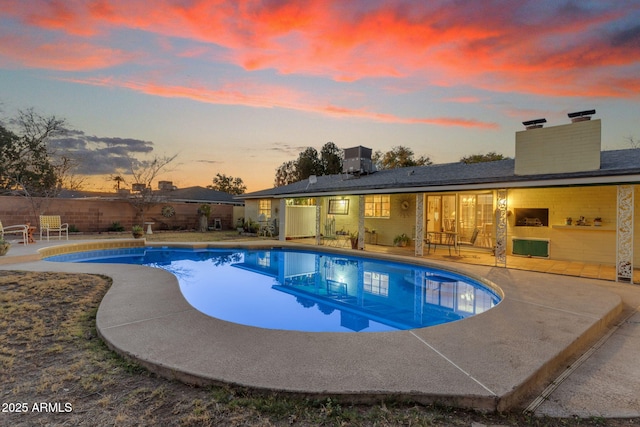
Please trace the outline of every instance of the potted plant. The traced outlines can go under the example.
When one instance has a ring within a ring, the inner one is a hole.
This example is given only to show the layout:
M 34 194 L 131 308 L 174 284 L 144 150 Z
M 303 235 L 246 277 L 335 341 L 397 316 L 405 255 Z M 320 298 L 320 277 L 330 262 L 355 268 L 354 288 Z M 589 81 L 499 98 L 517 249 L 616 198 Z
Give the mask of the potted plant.
M 394 245 L 396 246 L 403 247 L 407 246 L 410 242 L 410 238 L 404 233 L 397 235 L 394 239 Z
M 359 237 L 357 232 L 353 233 L 349 233 L 349 238 L 351 245 L 352 249 L 358 249 L 358 237 Z
M 247 228 L 247 231 L 251 234 L 257 234 L 260 229 L 260 225 L 258 222 L 254 221 L 250 218 L 249 218 L 246 224 Z
M 572 225 L 572 219 L 571 217 L 567 217 L 566 220 L 566 225 L 570 225 L 568 226 Z
M 211 206 L 207 204 L 203 204 L 198 208 L 199 222 L 199 231 L 202 232 L 206 232 L 208 229 L 208 221 L 211 214 Z
M 143 227 L 139 225 L 133 225 L 132 228 L 132 234 L 134 238 L 141 238 L 143 235 L 144 234 Z
M 0 239 L 0 256 L 5 256 L 8 251 L 10 247 L 11 246 L 9 242 L 2 239 Z
M 601 217 L 597 217 L 595 218 L 594 219 L 594 226 L 600 226 L 602 225 L 602 221 Z

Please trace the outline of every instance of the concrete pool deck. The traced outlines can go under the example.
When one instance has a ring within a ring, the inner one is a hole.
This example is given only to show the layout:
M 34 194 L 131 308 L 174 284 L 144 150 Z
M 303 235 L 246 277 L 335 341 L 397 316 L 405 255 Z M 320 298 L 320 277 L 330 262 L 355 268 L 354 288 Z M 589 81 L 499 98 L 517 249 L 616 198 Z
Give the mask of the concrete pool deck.
M 112 348 L 164 376 L 198 384 L 223 383 L 314 397 L 330 395 L 356 402 L 377 401 L 386 398 L 413 400 L 426 403 L 436 402 L 487 411 L 524 408 L 564 371 L 568 376 L 533 412 L 537 414 L 555 416 L 640 416 L 640 405 L 637 390 L 640 372 L 636 359 L 640 345 L 640 317 L 637 312 L 640 301 L 640 290 L 636 286 L 616 284 L 612 282 L 483 266 L 434 262 L 427 263 L 486 279 L 498 285 L 505 293 L 505 299 L 492 310 L 465 320 L 430 328 L 388 333 L 310 333 L 268 330 L 234 324 L 205 316 L 190 306 L 182 297 L 175 276 L 161 270 L 130 265 L 51 263 L 39 260 L 36 250 L 46 246 L 47 241 L 25 247 L 14 245 L 7 257 L 3 257 L 0 269 L 101 273 L 113 278 L 113 285 L 101 303 L 97 318 L 99 332 Z M 211 244 L 217 247 L 265 246 L 265 242 L 250 243 Z M 586 352 L 589 357 L 573 370 L 564 370 Z M 70 242 L 79 248 L 85 245 L 104 245 L 108 242 Z M 408 260 L 423 265 L 423 260 Z

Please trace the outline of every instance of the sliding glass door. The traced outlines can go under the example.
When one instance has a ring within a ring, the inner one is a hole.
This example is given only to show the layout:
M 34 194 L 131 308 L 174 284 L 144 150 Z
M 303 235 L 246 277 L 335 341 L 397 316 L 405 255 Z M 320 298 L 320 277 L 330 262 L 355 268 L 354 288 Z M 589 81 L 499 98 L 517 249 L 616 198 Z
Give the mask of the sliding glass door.
M 494 210 L 492 193 L 461 193 L 459 194 L 447 194 L 427 195 L 426 202 L 426 232 L 441 232 L 445 231 L 456 232 L 460 243 L 480 247 L 493 248 L 493 214 Z
M 460 220 L 458 224 L 459 241 L 468 244 L 477 246 L 492 247 L 493 231 L 493 194 L 489 193 L 482 193 L 478 194 L 459 194 L 460 206 Z
M 427 195 L 427 225 L 426 229 L 428 232 L 447 231 L 456 231 L 456 195 Z

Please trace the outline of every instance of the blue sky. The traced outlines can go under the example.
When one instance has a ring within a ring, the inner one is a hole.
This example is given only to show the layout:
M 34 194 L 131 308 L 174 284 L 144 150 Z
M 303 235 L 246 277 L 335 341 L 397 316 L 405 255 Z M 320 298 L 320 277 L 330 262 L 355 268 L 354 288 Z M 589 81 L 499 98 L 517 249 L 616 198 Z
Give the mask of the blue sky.
M 172 170 L 162 177 L 181 187 L 210 184 L 217 172 L 242 178 L 251 191 L 272 187 L 276 168 L 309 146 L 319 149 L 329 140 L 344 148 L 360 145 L 383 151 L 402 144 L 438 163 L 455 162 L 463 156 L 492 151 L 513 157 L 515 132 L 524 129 L 521 122 L 546 116 L 549 125 L 568 123 L 568 112 L 595 109 L 603 124 L 603 149 L 629 148 L 628 137 L 640 138 L 640 1 L 341 1 L 161 1 L 112 0 L 86 1 L 0 0 L 0 104 L 4 119 L 29 106 L 44 114 L 64 117 L 76 131 L 72 151 L 83 161 L 91 188 L 110 189 L 109 174 L 123 172 L 124 157 L 180 154 Z

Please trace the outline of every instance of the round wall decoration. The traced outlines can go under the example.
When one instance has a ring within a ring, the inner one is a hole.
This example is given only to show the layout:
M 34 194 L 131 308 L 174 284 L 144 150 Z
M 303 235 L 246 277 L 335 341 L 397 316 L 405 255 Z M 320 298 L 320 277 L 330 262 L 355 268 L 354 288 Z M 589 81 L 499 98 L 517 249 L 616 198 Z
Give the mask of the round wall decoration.
M 165 206 L 163 206 L 161 212 L 164 217 L 169 218 L 175 215 L 175 210 L 173 206 L 167 205 Z
M 409 200 L 407 199 L 405 199 L 400 202 L 401 213 L 400 211 L 400 213 L 402 217 L 408 217 L 410 214 L 409 210 L 410 206 L 411 205 Z

